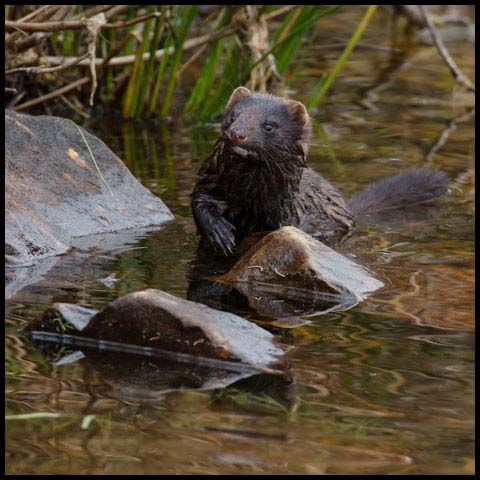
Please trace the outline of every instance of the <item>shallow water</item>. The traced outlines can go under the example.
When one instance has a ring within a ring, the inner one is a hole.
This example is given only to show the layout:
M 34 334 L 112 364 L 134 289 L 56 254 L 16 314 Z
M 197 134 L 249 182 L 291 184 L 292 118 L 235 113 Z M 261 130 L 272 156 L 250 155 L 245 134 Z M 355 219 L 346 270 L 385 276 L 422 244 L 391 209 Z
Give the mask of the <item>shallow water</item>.
M 467 115 L 474 99 L 455 84 L 433 47 L 415 46 L 403 49 L 400 43 L 398 53 L 365 47 L 354 51 L 331 95 L 315 115 L 314 139 L 309 163 L 348 194 L 374 179 L 412 167 L 428 164 L 445 171 L 454 182 L 453 194 L 434 208 L 417 208 L 361 227 L 342 249 L 376 272 L 387 285 L 352 310 L 311 317 L 311 324 L 288 330 L 274 329 L 279 342 L 294 346 L 287 356 L 296 380 L 294 389 L 252 381 L 213 391 L 199 391 L 205 372 L 178 368 L 135 357 L 93 354 L 70 364 L 52 364 L 69 348 L 40 350 L 18 331 L 56 300 L 98 309 L 119 296 L 145 288 L 158 288 L 186 298 L 198 240 L 188 205 L 197 169 L 215 139 L 217 125 L 194 126 L 175 122 L 152 126 L 101 118 L 86 125 L 109 145 L 144 184 L 163 199 L 177 219 L 152 233 L 135 232 L 113 251 L 102 251 L 103 240 L 92 254 L 82 252 L 48 261 L 53 265 L 46 275 L 15 294 L 7 304 L 6 341 L 6 415 L 37 412 L 61 413 L 62 417 L 7 421 L 6 444 L 7 474 L 84 474 L 319 473 L 403 473 L 458 474 L 474 472 L 474 253 L 473 116 Z M 294 76 L 292 97 L 305 101 L 319 71 L 327 69 L 326 61 L 338 57 L 340 50 L 322 50 L 321 45 L 345 42 L 360 13 L 351 10 L 343 13 L 341 28 L 328 17 L 320 21 L 317 38 L 301 54 L 303 63 Z M 390 46 L 389 16 L 380 10 L 362 39 L 362 45 Z M 448 43 L 450 52 L 471 79 L 474 67 L 472 43 Z M 243 316 L 268 326 L 255 312 L 242 310 Z M 110 287 L 99 281 L 113 274 L 117 280 Z M 436 144 L 448 128 L 448 140 L 435 151 Z

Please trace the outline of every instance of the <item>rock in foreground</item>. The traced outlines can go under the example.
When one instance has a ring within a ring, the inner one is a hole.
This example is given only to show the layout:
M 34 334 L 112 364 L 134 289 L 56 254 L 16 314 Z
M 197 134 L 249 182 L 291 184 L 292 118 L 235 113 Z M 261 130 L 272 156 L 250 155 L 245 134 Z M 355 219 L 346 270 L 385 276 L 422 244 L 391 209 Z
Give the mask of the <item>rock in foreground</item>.
M 68 322 L 69 326 L 63 328 L 61 333 L 96 340 L 92 345 L 102 348 L 108 345 L 100 341 L 115 342 L 171 352 L 186 355 L 195 364 L 195 358 L 211 359 L 230 362 L 241 362 L 262 370 L 268 370 L 278 362 L 279 358 L 284 352 L 273 343 L 273 335 L 253 323 L 233 314 L 213 309 L 204 305 L 179 298 L 160 290 L 148 289 L 143 291 L 132 293 L 114 301 L 98 313 L 74 305 L 64 304 L 53 304 L 54 312 Z M 57 322 L 47 322 L 54 317 L 50 311 L 47 316 L 32 329 L 37 331 L 44 329 L 51 332 L 51 325 Z M 149 354 L 149 350 L 144 350 L 144 354 Z
M 87 235 L 162 224 L 174 218 L 162 200 L 152 194 L 136 180 L 123 163 L 102 141 L 82 129 L 88 146 L 77 127 L 66 119 L 50 116 L 32 116 L 20 114 L 5 110 L 6 204 L 6 262 L 13 264 L 30 264 L 37 259 L 63 253 L 71 247 L 71 239 Z M 93 154 L 100 173 L 90 155 L 89 148 Z

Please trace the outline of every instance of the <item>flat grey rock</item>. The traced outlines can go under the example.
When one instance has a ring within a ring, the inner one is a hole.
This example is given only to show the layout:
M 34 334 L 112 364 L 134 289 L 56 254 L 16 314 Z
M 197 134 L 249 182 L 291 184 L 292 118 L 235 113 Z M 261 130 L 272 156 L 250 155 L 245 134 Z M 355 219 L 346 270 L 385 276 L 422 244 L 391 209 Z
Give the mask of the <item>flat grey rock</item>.
M 31 265 L 38 259 L 64 253 L 72 246 L 74 237 L 160 225 L 170 220 L 174 217 L 160 198 L 156 197 L 133 176 L 119 158 L 100 140 L 82 129 L 88 146 L 76 126 L 67 119 L 51 116 L 32 116 L 5 110 L 6 204 L 6 265 Z M 98 169 L 90 156 L 89 147 L 94 156 Z

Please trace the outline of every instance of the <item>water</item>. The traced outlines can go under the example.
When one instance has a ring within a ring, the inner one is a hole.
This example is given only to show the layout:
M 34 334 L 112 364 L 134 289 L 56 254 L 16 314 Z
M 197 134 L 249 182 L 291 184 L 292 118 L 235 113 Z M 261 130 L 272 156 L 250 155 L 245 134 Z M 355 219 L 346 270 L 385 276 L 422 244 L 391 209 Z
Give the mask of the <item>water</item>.
M 19 332 L 51 303 L 59 300 L 98 309 L 115 298 L 140 289 L 155 287 L 186 298 L 197 240 L 188 202 L 196 172 L 216 137 L 216 125 L 196 126 L 174 122 L 155 126 L 100 119 L 86 126 L 103 139 L 126 163 L 130 170 L 169 206 L 177 220 L 156 231 L 131 235 L 127 245 L 107 253 L 99 249 L 89 255 L 80 253 L 58 259 L 48 273 L 13 296 L 7 304 L 6 337 L 6 415 L 37 412 L 61 413 L 62 417 L 7 421 L 6 462 L 8 474 L 121 474 L 384 473 L 462 474 L 474 472 L 474 330 L 473 278 L 474 252 L 473 117 L 466 115 L 474 100 L 457 87 L 433 47 L 400 48 L 398 53 L 368 48 L 356 49 L 331 95 L 317 113 L 310 164 L 349 194 L 375 178 L 425 164 L 444 170 L 459 187 L 435 209 L 417 209 L 359 229 L 343 249 L 376 272 L 387 286 L 352 310 L 313 317 L 311 324 L 288 330 L 274 329 L 280 342 L 295 346 L 287 356 L 296 380 L 294 389 L 247 380 L 233 387 L 206 392 L 198 389 L 209 375 L 199 369 L 184 370 L 138 357 L 121 357 L 97 353 L 72 363 L 54 365 L 54 361 L 70 350 L 38 349 Z M 304 62 L 293 81 L 293 97 L 304 101 L 326 59 L 338 57 L 339 50 L 321 50 L 322 45 L 345 41 L 360 12 L 345 11 L 341 26 L 330 17 L 321 22 L 316 40 L 301 54 Z M 389 46 L 388 15 L 380 11 L 361 41 L 363 45 Z M 473 78 L 473 44 L 461 42 L 448 44 L 450 52 L 469 77 Z M 436 150 L 434 146 L 450 126 L 448 140 Z M 251 320 L 266 325 L 253 311 L 242 311 Z M 99 281 L 113 274 L 117 280 L 108 286 Z M 388 73 L 400 64 L 400 71 Z

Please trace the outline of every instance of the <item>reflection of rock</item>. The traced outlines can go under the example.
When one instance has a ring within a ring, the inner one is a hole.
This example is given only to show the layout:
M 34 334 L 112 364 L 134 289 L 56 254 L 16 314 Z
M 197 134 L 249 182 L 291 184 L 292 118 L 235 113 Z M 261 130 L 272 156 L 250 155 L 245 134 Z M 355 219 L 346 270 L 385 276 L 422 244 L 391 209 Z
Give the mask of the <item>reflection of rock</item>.
M 35 265 L 15 268 L 5 268 L 5 298 L 8 299 L 21 289 L 28 285 L 38 283 L 49 270 L 59 262 L 60 257 L 43 259 Z
M 249 307 L 248 300 L 246 297 L 235 290 L 231 285 L 202 278 L 195 278 L 190 281 L 186 299 L 205 304 L 213 308 L 222 310 L 233 311 L 238 313 L 248 311 Z
M 180 363 L 170 360 L 118 353 L 106 352 L 84 348 L 69 352 L 64 345 L 54 344 L 40 340 L 34 340 L 35 345 L 52 364 L 59 366 L 68 363 L 81 362 L 87 375 L 86 384 L 89 378 L 95 378 L 96 390 L 101 395 L 122 400 L 146 402 L 162 400 L 168 393 L 178 391 L 217 391 L 216 398 L 219 390 L 231 386 L 235 389 L 242 390 L 261 396 L 271 396 L 275 399 L 281 399 L 283 406 L 288 407 L 287 397 L 291 389 L 291 380 L 285 376 L 274 375 L 253 370 L 242 372 L 232 372 L 225 369 Z M 242 383 L 251 376 L 252 382 Z
M 24 289 L 29 285 L 49 284 L 53 281 L 56 285 L 68 287 L 73 285 L 78 286 L 77 280 L 81 278 L 83 282 L 96 282 L 111 266 L 111 262 L 118 254 L 130 250 L 133 246 L 137 245 L 139 240 L 149 232 L 163 228 L 164 227 L 146 227 L 133 230 L 124 230 L 120 232 L 112 232 L 80 237 L 72 240 L 73 247 L 72 252 L 59 256 L 43 258 L 28 266 L 16 266 L 6 265 L 5 278 L 6 282 L 5 295 L 7 299 L 15 296 L 13 300 L 19 302 L 46 303 L 50 302 L 50 297 L 42 294 L 43 290 L 38 288 L 33 289 L 34 293 L 32 298 L 32 289 Z
M 287 286 L 274 285 L 257 283 L 235 283 L 235 289 L 247 298 L 249 306 L 259 314 L 263 316 L 278 319 L 298 318 L 299 315 L 304 316 L 310 316 L 332 312 L 346 310 L 358 304 L 358 299 L 353 296 L 319 292 Z M 299 322 L 298 327 L 306 322 Z M 276 322 L 277 326 L 281 324 Z
M 169 358 L 177 358 L 183 362 L 202 363 L 212 365 L 231 364 L 232 368 L 239 362 L 249 365 L 262 370 L 267 370 L 277 363 L 283 352 L 280 348 L 274 345 L 272 334 L 254 324 L 236 315 L 216 310 L 209 307 L 182 299 L 158 290 L 150 289 L 130 294 L 114 301 L 98 313 L 67 304 L 55 304 L 31 330 L 43 330 L 47 333 L 36 337 L 78 345 L 89 345 L 101 348 L 115 349 L 148 355 L 164 352 L 170 352 Z M 54 326 L 60 323 L 54 319 L 59 316 L 64 320 L 60 331 Z M 91 319 L 87 323 L 86 318 L 90 313 Z
M 262 373 L 255 375 L 247 376 L 232 383 L 219 392 L 214 395 L 214 400 L 211 406 L 215 408 L 221 407 L 223 409 L 231 407 L 237 412 L 240 409 L 258 413 L 281 414 L 294 409 L 298 401 L 297 386 L 295 382 L 290 377 Z
M 191 281 L 187 295 L 188 299 L 200 302 L 215 308 L 232 310 L 241 315 L 253 310 L 260 316 L 270 319 L 282 319 L 282 322 L 275 322 L 275 326 L 281 326 L 288 328 L 304 325 L 307 321 L 301 320 L 299 316 L 309 316 L 336 311 L 345 310 L 354 306 L 359 302 L 355 297 L 331 294 L 275 285 L 268 285 L 244 283 L 237 283 L 230 285 L 224 283 L 200 279 Z
M 296 228 L 292 227 L 284 227 L 267 235 L 250 249 L 228 272 L 216 279 L 233 285 L 243 293 L 248 292 L 253 295 L 254 291 L 272 293 L 283 298 L 291 296 L 302 298 L 308 303 L 316 298 L 327 303 L 345 303 L 351 306 L 357 301 L 364 299 L 368 294 L 383 286 L 382 282 L 374 278 L 362 267 Z
M 84 139 L 74 124 L 66 119 L 49 116 L 30 116 L 5 111 L 6 200 L 6 261 L 11 264 L 30 264 L 37 259 L 64 253 L 73 243 L 72 238 L 93 234 L 162 224 L 173 217 L 162 201 L 153 195 L 135 179 L 117 156 L 100 140 L 86 132 L 84 134 L 101 174 L 94 163 Z

